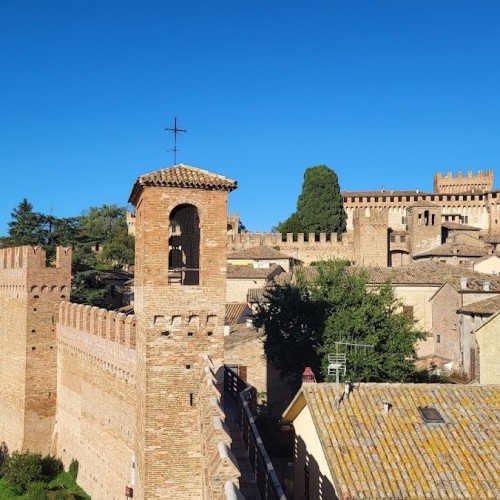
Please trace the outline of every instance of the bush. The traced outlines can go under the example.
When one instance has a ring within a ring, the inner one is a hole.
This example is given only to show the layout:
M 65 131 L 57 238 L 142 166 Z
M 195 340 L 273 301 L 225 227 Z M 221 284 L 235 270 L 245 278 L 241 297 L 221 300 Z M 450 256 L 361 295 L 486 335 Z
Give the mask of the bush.
M 4 463 L 2 465 L 2 475 L 15 489 L 18 493 L 26 493 L 29 483 L 40 481 L 42 478 L 42 458 L 40 454 L 30 453 L 29 451 L 24 453 L 13 452 L 11 456 L 5 459 Z
M 73 459 L 69 467 L 68 471 L 71 477 L 76 481 L 78 474 L 79 467 L 79 463 L 78 460 L 74 459 Z
M 40 481 L 36 482 L 33 482 L 29 484 L 26 495 L 29 500 L 47 500 L 47 490 L 48 486 L 47 483 Z
M 63 471 L 63 465 L 61 460 L 52 455 L 48 455 L 43 457 L 41 461 L 42 471 L 42 475 L 45 481 L 49 481 L 55 478 L 59 473 Z
M 51 491 L 47 492 L 47 500 L 76 500 L 76 498 L 74 494 L 65 490 L 58 490 L 54 491 Z

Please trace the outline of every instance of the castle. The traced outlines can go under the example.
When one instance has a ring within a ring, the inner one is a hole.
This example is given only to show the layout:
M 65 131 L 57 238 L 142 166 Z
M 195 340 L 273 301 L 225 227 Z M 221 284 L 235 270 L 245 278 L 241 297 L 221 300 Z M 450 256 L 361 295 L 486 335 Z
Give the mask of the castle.
M 409 265 L 415 257 L 444 243 L 449 231 L 463 232 L 479 230 L 477 237 L 485 238 L 500 232 L 500 192 L 493 189 L 494 175 L 492 170 L 485 172 L 479 170 L 476 175 L 469 171 L 465 177 L 460 171 L 457 175 L 437 173 L 434 178 L 434 192 L 381 190 L 343 192 L 344 208 L 347 214 L 347 231 L 337 236 L 323 233 L 317 234 L 242 233 L 237 234 L 234 223 L 228 225 L 229 247 L 231 251 L 262 245 L 273 247 L 290 256 L 305 263 L 332 258 L 345 258 L 358 265 L 390 267 Z
M 71 249 L 58 247 L 55 267 L 47 266 L 45 253 L 41 248 L 23 247 L 0 250 L 0 438 L 10 450 L 26 450 L 56 454 L 67 467 L 74 458 L 80 462 L 78 482 L 95 499 L 112 500 L 124 497 L 126 487 L 129 496 L 140 499 L 196 498 L 215 499 L 226 498 L 227 491 L 237 491 L 239 472 L 229 447 L 231 440 L 225 425 L 221 399 L 221 369 L 224 358 L 223 333 L 225 306 L 227 233 L 226 220 L 228 193 L 236 188 L 236 181 L 193 167 L 179 165 L 138 177 L 129 199 L 136 209 L 135 317 L 69 302 L 71 285 Z

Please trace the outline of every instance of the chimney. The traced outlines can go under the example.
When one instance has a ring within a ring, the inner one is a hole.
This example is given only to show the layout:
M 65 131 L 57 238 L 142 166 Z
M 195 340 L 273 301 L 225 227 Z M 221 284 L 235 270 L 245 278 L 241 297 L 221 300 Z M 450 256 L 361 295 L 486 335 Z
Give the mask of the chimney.
M 483 281 L 482 286 L 483 291 L 488 291 L 486 292 L 490 291 L 490 282 L 488 281 Z
M 302 382 L 303 384 L 310 383 L 316 383 L 315 377 L 310 367 L 306 367 L 303 373 L 302 378 Z
M 467 289 L 467 277 L 465 276 L 461 276 L 460 279 L 460 288 L 463 290 Z
M 383 411 L 384 415 L 388 415 L 389 413 L 389 411 L 392 406 L 389 402 L 385 401 L 383 403 Z

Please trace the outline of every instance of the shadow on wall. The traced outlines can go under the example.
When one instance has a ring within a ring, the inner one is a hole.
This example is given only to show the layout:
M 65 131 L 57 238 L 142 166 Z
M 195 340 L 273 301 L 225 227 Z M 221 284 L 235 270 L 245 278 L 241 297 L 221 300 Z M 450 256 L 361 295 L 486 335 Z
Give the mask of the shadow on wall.
M 294 449 L 294 485 L 293 500 L 305 499 L 314 500 L 338 500 L 338 497 L 330 480 L 321 472 L 317 460 L 308 451 L 304 442 L 300 436 L 295 436 Z

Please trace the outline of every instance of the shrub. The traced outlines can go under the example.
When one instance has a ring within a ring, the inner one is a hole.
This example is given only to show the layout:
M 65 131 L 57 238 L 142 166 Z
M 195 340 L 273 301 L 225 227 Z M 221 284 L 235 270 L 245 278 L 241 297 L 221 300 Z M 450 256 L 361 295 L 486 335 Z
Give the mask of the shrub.
M 74 459 L 73 459 L 69 467 L 68 471 L 71 477 L 76 481 L 78 474 L 79 468 L 79 464 L 78 460 Z
M 24 453 L 13 452 L 11 456 L 5 459 L 4 463 L 2 465 L 2 476 L 20 493 L 25 493 L 29 483 L 40 481 L 42 478 L 42 458 L 40 454 L 31 453 L 28 451 Z
M 40 481 L 36 482 L 33 482 L 29 484 L 26 495 L 29 500 L 47 500 L 47 490 L 48 486 L 47 483 Z
M 53 479 L 63 470 L 63 466 L 62 461 L 54 456 L 50 455 L 46 455 L 46 456 L 42 458 L 41 462 L 42 470 L 42 475 L 45 480 L 49 481 Z

